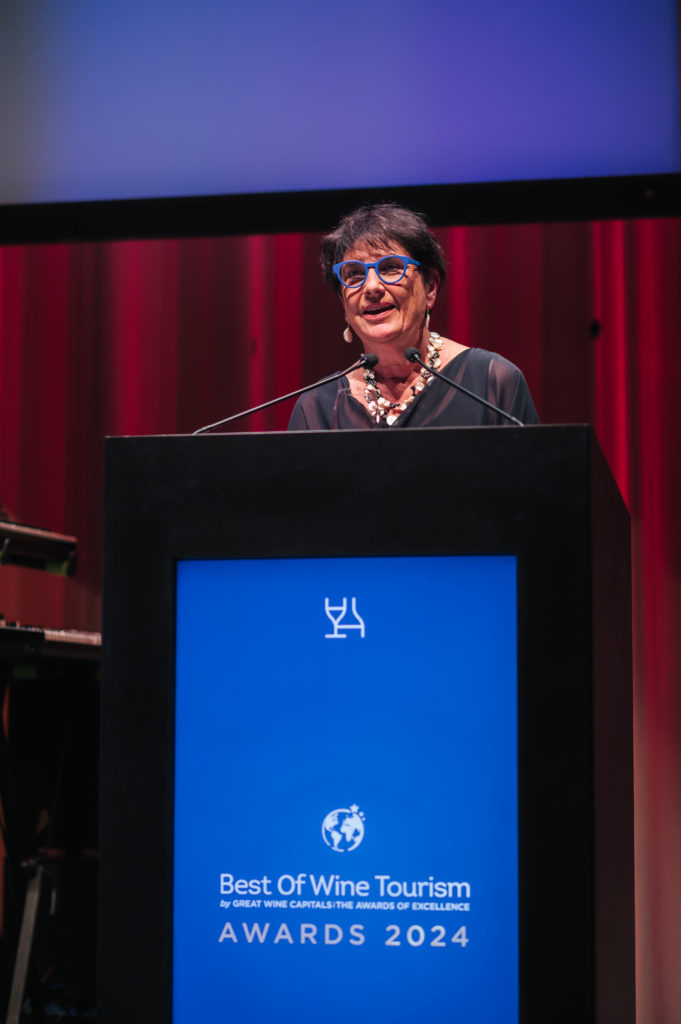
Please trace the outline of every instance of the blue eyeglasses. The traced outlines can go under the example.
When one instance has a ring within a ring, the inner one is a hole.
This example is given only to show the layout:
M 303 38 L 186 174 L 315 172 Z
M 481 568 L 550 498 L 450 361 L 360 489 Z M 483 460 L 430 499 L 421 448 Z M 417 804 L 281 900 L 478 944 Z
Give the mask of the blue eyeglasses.
M 373 268 L 380 280 L 386 284 L 395 284 L 403 278 L 409 265 L 420 266 L 419 262 L 409 257 L 398 255 L 389 255 L 371 263 L 367 263 L 357 260 L 348 260 L 334 265 L 332 270 L 344 287 L 352 289 L 362 287 L 368 275 L 369 269 Z

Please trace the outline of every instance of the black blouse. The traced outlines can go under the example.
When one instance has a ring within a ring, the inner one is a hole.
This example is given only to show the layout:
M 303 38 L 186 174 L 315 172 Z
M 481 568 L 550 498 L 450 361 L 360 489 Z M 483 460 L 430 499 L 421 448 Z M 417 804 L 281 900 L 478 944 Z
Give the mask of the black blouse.
M 538 424 L 538 417 L 524 377 L 516 366 L 497 354 L 482 349 L 468 348 L 452 359 L 440 372 L 448 378 L 458 383 L 527 424 Z M 300 397 L 293 408 L 288 430 L 378 429 L 387 426 L 383 420 L 378 425 L 364 405 L 351 394 L 349 380 L 343 376 L 339 381 L 324 385 Z M 509 421 L 435 378 L 397 418 L 392 427 L 513 425 Z

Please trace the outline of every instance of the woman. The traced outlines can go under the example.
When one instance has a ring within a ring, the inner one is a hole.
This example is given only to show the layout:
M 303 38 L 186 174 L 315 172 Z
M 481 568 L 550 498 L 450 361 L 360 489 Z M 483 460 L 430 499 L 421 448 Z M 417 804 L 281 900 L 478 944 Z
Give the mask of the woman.
M 296 403 L 289 424 L 290 430 L 479 425 L 505 424 L 509 421 L 439 380 L 406 357 L 405 352 L 415 346 L 426 365 L 528 424 L 539 421 L 522 372 L 501 356 L 444 338 L 430 329 L 431 312 L 446 272 L 443 251 L 422 216 L 391 203 L 365 206 L 343 218 L 337 228 L 322 240 L 321 258 L 325 276 L 339 294 L 347 323 L 343 336 L 348 343 L 358 337 L 365 353 L 378 355 L 376 367 L 360 369 L 304 395 Z

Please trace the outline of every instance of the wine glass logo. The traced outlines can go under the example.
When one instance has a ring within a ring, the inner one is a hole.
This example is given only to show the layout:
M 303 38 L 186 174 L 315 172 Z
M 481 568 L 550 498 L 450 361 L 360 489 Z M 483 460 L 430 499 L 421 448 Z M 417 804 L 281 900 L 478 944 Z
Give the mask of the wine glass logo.
M 365 639 L 365 624 L 357 610 L 356 597 L 350 598 L 350 615 L 348 615 L 348 598 L 342 597 L 340 605 L 331 605 L 331 598 L 325 597 L 324 601 L 325 613 L 333 624 L 334 629 L 332 633 L 325 634 L 325 639 L 345 639 L 348 635 L 347 630 L 359 630 L 359 636 Z M 349 619 L 344 620 L 347 614 Z

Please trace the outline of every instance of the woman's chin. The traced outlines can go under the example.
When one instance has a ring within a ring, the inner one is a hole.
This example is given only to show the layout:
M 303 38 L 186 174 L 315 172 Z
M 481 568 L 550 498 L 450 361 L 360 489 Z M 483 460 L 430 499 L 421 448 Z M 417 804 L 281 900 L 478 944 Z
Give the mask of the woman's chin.
M 361 332 L 360 337 L 365 347 L 365 349 L 374 345 L 380 346 L 393 344 L 398 342 L 401 336 L 401 332 L 394 327 L 387 324 L 377 324 Z

